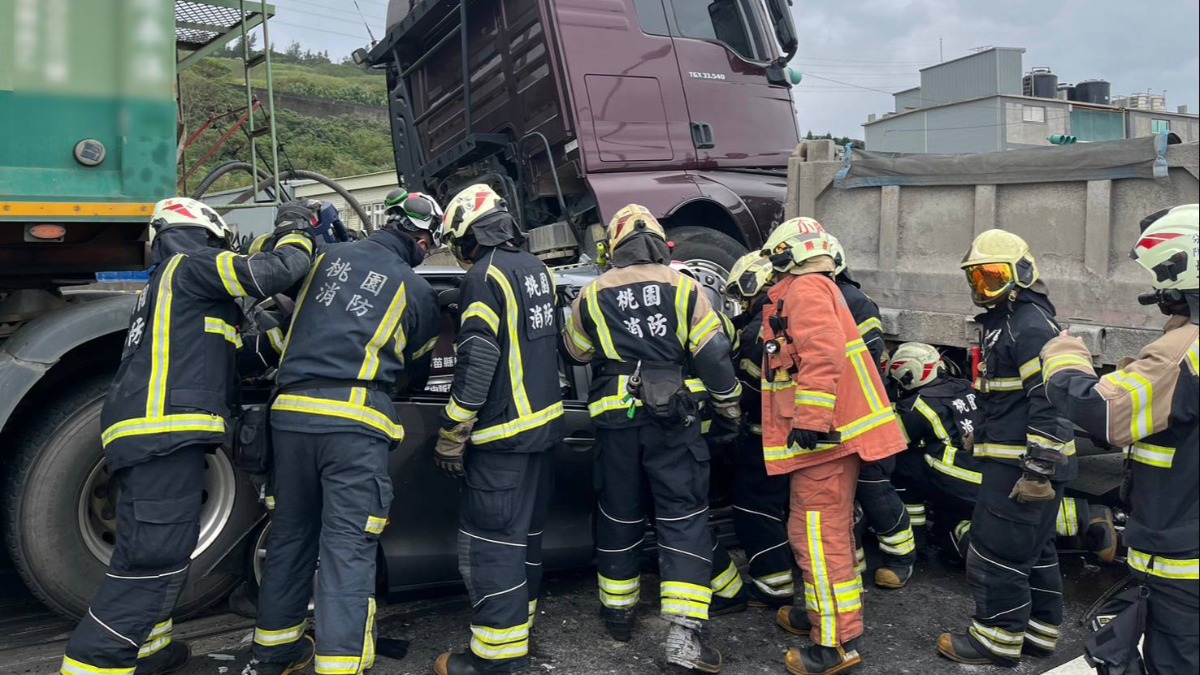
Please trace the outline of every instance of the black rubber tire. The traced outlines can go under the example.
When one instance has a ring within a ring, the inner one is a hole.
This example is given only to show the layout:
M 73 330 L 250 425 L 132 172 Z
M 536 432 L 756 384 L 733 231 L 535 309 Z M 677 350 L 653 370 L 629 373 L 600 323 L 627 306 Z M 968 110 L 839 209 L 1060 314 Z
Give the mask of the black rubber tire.
M 674 260 L 684 261 L 698 259 L 708 260 L 718 264 L 728 272 L 736 261 L 747 252 L 747 248 L 728 235 L 710 228 L 688 225 L 671 228 L 667 233 L 669 239 L 676 245 L 671 255 Z
M 5 546 L 21 578 L 32 593 L 54 611 L 72 618 L 83 616 L 102 580 L 107 567 L 88 549 L 78 528 L 79 498 L 85 482 L 103 453 L 100 443 L 100 412 L 112 375 L 85 380 L 55 400 L 43 406 L 16 443 L 1 502 Z M 183 618 L 197 613 L 225 596 L 240 579 L 240 570 L 221 564 L 200 580 L 194 572 L 176 607 L 175 618 Z M 236 532 L 222 532 L 208 549 L 193 561 L 193 570 L 206 568 L 213 558 L 233 546 Z M 243 475 L 238 475 L 233 510 L 259 508 L 253 488 Z

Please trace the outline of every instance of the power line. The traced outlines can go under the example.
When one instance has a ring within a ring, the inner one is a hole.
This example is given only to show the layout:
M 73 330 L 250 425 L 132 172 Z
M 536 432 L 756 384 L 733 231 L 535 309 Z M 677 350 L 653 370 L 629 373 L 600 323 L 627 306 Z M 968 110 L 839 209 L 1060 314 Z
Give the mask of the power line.
M 309 26 L 301 24 L 292 23 L 275 18 L 271 18 L 272 25 L 282 25 L 294 28 L 308 31 L 340 36 L 352 38 L 358 40 L 362 40 L 364 36 L 360 34 L 353 34 L 331 30 L 323 26 Z

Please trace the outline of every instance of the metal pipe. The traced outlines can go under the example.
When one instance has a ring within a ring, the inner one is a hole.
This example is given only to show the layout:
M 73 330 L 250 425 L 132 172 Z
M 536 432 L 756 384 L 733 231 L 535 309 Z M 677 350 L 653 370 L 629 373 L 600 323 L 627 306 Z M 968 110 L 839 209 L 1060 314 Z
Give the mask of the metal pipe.
M 435 53 L 461 31 L 461 24 L 453 29 L 445 36 L 423 54 L 422 56 L 400 73 L 400 77 L 406 77 L 423 64 Z
M 468 15 L 467 7 L 468 0 L 460 0 L 460 23 L 463 93 L 464 110 L 463 114 L 465 135 L 469 137 L 472 132 L 471 96 L 470 87 L 469 50 Z
M 260 12 L 263 18 L 261 26 L 262 30 L 266 57 L 265 61 L 268 104 L 268 122 L 270 133 L 271 153 L 272 163 L 271 170 L 274 176 L 274 182 L 275 190 L 272 202 L 276 204 L 280 203 L 282 193 L 279 176 L 279 166 L 278 147 L 271 61 L 271 43 L 269 37 L 268 5 L 266 0 L 260 0 Z
M 247 101 L 247 122 L 252 133 L 255 129 L 254 114 L 254 99 L 249 65 L 250 57 L 249 32 L 247 26 L 245 0 L 239 0 L 240 20 L 244 77 Z M 252 174 L 257 175 L 258 171 L 256 154 L 253 147 L 254 143 L 253 133 L 249 134 Z
M 414 127 L 426 121 L 430 116 L 448 103 L 454 101 L 459 93 L 463 91 L 463 87 L 459 86 L 446 95 L 438 102 L 433 105 L 419 116 L 415 118 L 413 123 Z
M 545 151 L 556 191 L 557 200 L 559 204 L 561 213 L 577 239 L 577 243 L 582 245 L 581 233 L 577 231 L 572 218 L 568 211 L 552 154 L 551 147 L 546 136 L 541 131 L 532 131 L 522 137 L 518 144 L 518 151 L 524 158 L 524 147 L 527 140 L 536 137 L 541 139 Z

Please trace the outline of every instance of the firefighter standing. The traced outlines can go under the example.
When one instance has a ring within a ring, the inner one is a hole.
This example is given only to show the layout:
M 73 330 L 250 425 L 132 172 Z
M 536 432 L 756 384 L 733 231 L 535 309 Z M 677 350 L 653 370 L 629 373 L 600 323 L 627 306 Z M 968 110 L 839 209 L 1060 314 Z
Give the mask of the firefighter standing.
M 876 571 L 874 581 L 877 587 L 893 590 L 903 588 L 911 578 L 916 557 L 913 524 L 923 525 L 925 517 L 923 510 L 915 510 L 911 515 L 890 479 L 897 461 L 894 456 L 876 462 L 862 463 L 856 486 L 856 497 L 864 516 L 859 526 L 869 525 L 877 536 L 884 564 Z M 844 298 L 861 336 L 876 367 L 881 368 L 887 357 L 879 308 L 850 276 L 844 249 L 836 238 L 829 234 L 835 268 L 835 281 Z M 860 572 L 865 571 L 865 555 L 862 548 L 863 532 L 856 531 L 856 561 Z
M 975 385 L 986 423 L 977 430 L 973 454 L 982 460 L 982 481 L 973 515 L 966 568 L 977 606 L 969 629 L 962 633 L 944 633 L 937 640 L 940 654 L 959 663 L 1013 665 L 1025 654 L 1041 657 L 1054 653 L 1063 616 L 1062 581 L 1055 544 L 1055 526 L 1064 484 L 1077 476 L 1072 425 L 1058 415 L 1045 396 L 1039 355 L 1043 346 L 1060 331 L 1029 246 L 1017 235 L 996 228 L 978 235 L 962 262 L 975 304 L 988 310 L 975 318 L 981 325 L 982 364 Z
M 421 372 L 440 332 L 440 317 L 434 289 L 412 270 L 435 243 L 437 231 L 413 222 L 393 221 L 363 240 L 324 247 L 301 288 L 277 375 L 278 393 L 270 410 L 275 462 L 272 477 L 274 508 L 253 644 L 258 674 L 292 673 L 304 668 L 315 657 L 315 672 L 332 674 L 359 673 L 371 668 L 375 655 L 375 580 L 377 541 L 386 524 L 393 494 L 388 468 L 388 452 L 404 439 L 390 394 L 399 377 Z M 316 644 L 304 635 L 310 597 L 315 600 Z M 312 578 L 320 559 L 314 598 Z
M 448 234 L 454 254 L 469 269 L 461 284 L 461 327 L 457 335 L 457 365 L 436 448 L 436 463 L 451 476 L 466 476 L 460 511 L 459 568 L 467 586 L 472 607 L 470 651 L 440 654 L 433 668 L 438 675 L 468 675 L 515 672 L 528 664 L 529 637 L 535 616 L 542 571 L 542 535 L 553 479 L 551 451 L 562 437 L 563 408 L 557 364 L 557 327 L 556 290 L 552 273 L 538 258 L 518 248 L 523 238 L 503 200 L 487 185 L 472 185 L 453 198 L 448 209 Z
M 863 634 L 861 577 L 857 573 L 852 539 L 854 494 L 860 463 L 883 460 L 906 447 L 875 366 L 833 277 L 835 269 L 830 241 L 820 224 L 809 218 L 796 218 L 779 225 L 763 246 L 780 278 L 769 292 L 763 316 L 763 449 L 768 474 L 789 474 L 791 490 L 789 537 L 804 578 L 806 607 L 781 608 L 776 616 L 778 625 L 798 635 L 810 634 L 815 645 L 788 651 L 785 666 L 796 675 L 841 673 L 861 663 L 857 639 Z
M 720 671 L 721 653 L 702 643 L 700 631 L 709 616 L 713 542 L 708 523 L 709 451 L 701 435 L 696 406 L 685 384 L 688 363 L 708 391 L 716 425 L 735 428 L 741 416 L 738 400 L 740 392 L 719 318 L 696 282 L 668 267 L 669 253 L 663 228 L 646 208 L 629 204 L 614 215 L 606 230 L 612 268 L 583 290 L 575 302 L 563 338 L 568 355 L 580 362 L 592 361 L 595 374 L 589 396 L 589 409 L 597 428 L 596 478 L 599 492 L 596 531 L 600 596 L 606 627 L 615 640 L 629 641 L 640 592 L 641 545 L 645 534 L 644 490 L 653 497 L 660 562 L 662 616 L 670 623 L 666 647 L 668 663 L 705 672 Z
M 1136 664 L 1139 637 L 1144 633 L 1142 652 L 1151 674 L 1196 673 L 1200 668 L 1200 633 L 1196 618 L 1200 608 L 1200 465 L 1196 449 L 1200 446 L 1200 404 L 1198 400 L 1200 289 L 1197 242 L 1200 237 L 1200 205 L 1190 204 L 1159 212 L 1143 221 L 1143 231 L 1130 256 L 1153 275 L 1155 292 L 1138 298 L 1145 304 L 1156 303 L 1169 317 L 1163 336 L 1143 349 L 1137 361 L 1100 378 L 1094 373 L 1090 352 L 1081 340 L 1063 335 L 1046 344 L 1041 355 L 1048 396 L 1058 410 L 1095 436 L 1117 446 L 1128 446 L 1129 473 L 1123 493 L 1131 508 L 1123 541 L 1129 546 L 1128 563 L 1140 583 L 1144 615 L 1136 605 L 1108 624 L 1115 631 L 1128 621 L 1134 624 L 1121 641 L 1105 635 L 1110 654 L 1093 642 L 1087 646 L 1088 655 L 1114 665 L 1112 672 L 1143 672 L 1138 666 L 1125 671 L 1115 667 Z
M 733 484 L 733 523 L 737 537 L 745 552 L 752 581 L 749 593 L 752 605 L 776 608 L 791 605 L 794 599 L 793 558 L 789 548 L 786 524 L 789 494 L 787 476 L 767 474 L 762 449 L 761 367 L 763 352 L 762 334 L 762 310 L 767 301 L 766 291 L 774 280 L 774 272 L 769 261 L 755 250 L 739 259 L 732 268 L 726 290 L 728 297 L 741 297 L 744 311 L 733 319 L 740 332 L 734 355 L 735 369 L 743 388 L 742 407 L 745 414 L 746 425 L 736 439 Z
M 196 200 L 176 198 L 159 201 L 152 216 L 154 268 L 132 314 L 121 363 L 101 413 L 106 462 L 122 487 L 117 509 L 118 535 L 109 570 L 89 610 L 68 643 L 60 672 L 66 674 L 147 675 L 174 671 L 187 662 L 190 652 L 186 644 L 172 640 L 171 613 L 189 572 L 189 557 L 198 541 L 206 454 L 219 451 L 237 392 L 235 369 L 240 311 L 235 300 L 242 297 L 262 298 L 287 289 L 307 272 L 312 250 L 312 240 L 298 233 L 280 234 L 272 251 L 242 257 L 230 251 L 235 234 L 212 208 Z

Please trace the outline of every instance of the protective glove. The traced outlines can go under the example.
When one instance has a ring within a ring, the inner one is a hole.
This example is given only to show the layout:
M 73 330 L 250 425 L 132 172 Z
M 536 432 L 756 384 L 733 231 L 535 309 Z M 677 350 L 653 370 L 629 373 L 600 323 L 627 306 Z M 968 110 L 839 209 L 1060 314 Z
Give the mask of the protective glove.
M 291 233 L 297 233 L 307 237 L 315 244 L 314 230 L 317 222 L 317 209 L 319 203 L 312 200 L 295 200 L 279 205 L 275 223 L 275 227 L 268 240 L 262 247 L 262 251 L 269 251 L 274 249 L 280 239 Z
M 1026 472 L 1016 482 L 1008 498 L 1023 504 L 1053 501 L 1056 495 L 1056 491 L 1050 481 L 1045 477 Z
M 788 442 L 788 447 L 797 447 L 803 450 L 809 451 L 815 449 L 818 443 L 820 434 L 814 431 L 802 429 L 793 429 L 789 435 Z
M 452 478 L 458 478 L 464 476 L 463 459 L 471 431 L 475 424 L 475 420 L 470 420 L 465 422 L 457 423 L 452 426 L 439 429 L 437 442 L 435 448 L 435 462 L 442 471 Z
M 737 437 L 742 425 L 742 411 L 739 403 L 735 401 L 728 403 L 714 403 L 712 407 L 714 415 L 713 420 L 713 429 L 708 438 L 713 444 L 726 444 L 734 441 Z
M 347 229 L 341 220 L 339 212 L 331 202 L 320 202 L 318 210 L 318 220 L 313 231 L 314 235 L 326 243 L 346 242 L 351 240 Z

